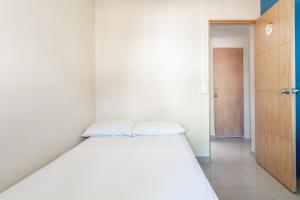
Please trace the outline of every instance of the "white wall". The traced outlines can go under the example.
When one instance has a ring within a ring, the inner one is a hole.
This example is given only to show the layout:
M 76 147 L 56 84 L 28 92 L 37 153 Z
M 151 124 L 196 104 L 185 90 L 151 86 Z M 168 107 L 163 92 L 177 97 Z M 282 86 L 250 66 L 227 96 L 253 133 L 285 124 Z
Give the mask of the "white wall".
M 250 42 L 250 30 L 252 30 L 253 25 L 212 25 L 211 30 L 211 71 L 210 69 L 211 83 L 210 85 L 212 93 L 214 91 L 213 66 L 213 56 L 212 52 L 213 48 L 243 48 L 243 63 L 244 63 L 243 67 L 244 79 L 244 137 L 250 140 L 251 136 L 251 97 L 250 93 L 251 93 L 250 75 L 251 65 L 254 61 L 253 57 L 250 56 L 254 47 Z M 210 133 L 213 135 L 215 134 L 214 129 L 214 98 L 212 94 L 211 99 L 211 117 L 210 124 L 212 132 Z
M 259 0 L 164 0 L 160 1 L 154 0 L 96 0 L 96 113 L 97 119 L 130 119 L 135 120 L 152 119 L 156 120 L 165 119 L 175 120 L 184 124 L 188 131 L 188 135 L 197 156 L 209 156 L 209 94 L 208 90 L 209 80 L 209 19 L 256 19 L 259 15 Z
M 0 192 L 4 189 L 52 160 L 81 141 L 80 134 L 94 119 L 94 0 L 0 0 L 0 7 L 0 124 Z

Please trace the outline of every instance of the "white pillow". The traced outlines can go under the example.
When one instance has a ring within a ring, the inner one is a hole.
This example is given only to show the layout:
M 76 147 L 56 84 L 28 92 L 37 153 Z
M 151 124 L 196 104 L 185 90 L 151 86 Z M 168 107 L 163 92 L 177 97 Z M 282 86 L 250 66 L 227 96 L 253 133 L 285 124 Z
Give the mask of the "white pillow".
M 132 131 L 134 124 L 132 121 L 122 120 L 112 120 L 108 121 L 102 121 L 95 123 L 89 127 L 87 129 L 82 135 L 82 137 L 86 137 L 105 136 L 133 136 Z
M 160 135 L 171 135 L 182 134 L 186 131 L 179 123 L 170 121 L 143 121 L 135 124 L 133 130 L 134 135 L 147 135 L 151 136 Z

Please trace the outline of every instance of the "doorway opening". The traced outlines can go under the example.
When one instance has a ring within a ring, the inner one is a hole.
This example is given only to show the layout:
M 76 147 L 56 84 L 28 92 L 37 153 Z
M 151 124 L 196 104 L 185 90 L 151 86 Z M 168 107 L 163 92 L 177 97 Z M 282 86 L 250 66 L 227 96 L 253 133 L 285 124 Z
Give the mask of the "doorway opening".
M 255 152 L 255 136 L 254 132 L 255 128 L 255 76 L 255 51 L 254 47 L 255 39 L 255 29 L 253 21 L 234 22 L 212 21 L 210 23 L 210 135 L 212 139 L 220 139 L 239 138 L 251 140 L 251 150 Z
M 295 79 L 295 2 L 291 0 L 279 1 L 264 14 L 255 21 L 255 35 L 253 25 L 250 26 L 249 30 L 250 61 L 249 68 L 243 68 L 243 94 L 244 106 L 246 107 L 247 94 L 246 80 L 249 77 L 250 90 L 249 94 L 250 103 L 248 109 L 249 113 L 244 108 L 244 130 L 243 137 L 247 138 L 247 131 L 250 131 L 251 146 L 251 150 L 255 151 L 256 163 L 256 167 L 261 167 L 288 189 L 292 192 L 297 192 L 296 161 L 296 111 L 295 107 L 296 95 L 300 91 L 296 88 Z M 210 100 L 211 104 L 210 109 L 210 129 L 212 137 L 220 136 L 216 132 L 215 119 L 216 111 L 215 106 L 217 101 L 214 97 L 215 92 L 215 82 L 213 50 L 216 41 L 220 41 L 221 37 L 217 34 L 225 34 L 227 29 L 231 29 L 231 36 L 240 32 L 238 30 L 232 31 L 233 27 L 228 26 L 237 25 L 237 22 L 219 21 L 209 23 L 211 33 L 210 36 L 210 54 L 211 58 L 210 73 Z M 239 116 L 230 110 L 237 107 L 232 105 L 228 110 L 225 106 L 225 116 L 229 114 L 233 116 Z M 215 147 L 222 147 L 212 140 L 210 140 L 211 153 L 215 151 Z M 226 63 L 231 66 L 233 62 L 226 62 L 222 61 L 220 66 L 226 69 Z M 247 118 L 246 114 L 250 115 L 250 126 L 247 130 Z M 227 41 L 239 38 L 235 36 L 231 37 L 227 36 Z M 232 79 L 228 77 L 220 84 L 227 85 L 223 82 Z M 232 121 L 236 118 L 227 117 Z M 254 49 L 254 35 L 255 37 L 255 52 Z M 223 100 L 225 103 L 219 105 L 227 105 L 225 100 Z M 256 62 L 254 71 L 254 58 Z M 231 152 L 228 157 L 233 157 Z M 243 21 L 240 24 L 248 24 Z M 245 75 L 247 69 L 249 74 Z M 225 99 L 230 97 L 223 96 Z M 212 155 L 211 160 L 215 159 Z M 226 87 L 231 89 L 230 85 Z M 224 150 L 218 152 L 224 153 Z

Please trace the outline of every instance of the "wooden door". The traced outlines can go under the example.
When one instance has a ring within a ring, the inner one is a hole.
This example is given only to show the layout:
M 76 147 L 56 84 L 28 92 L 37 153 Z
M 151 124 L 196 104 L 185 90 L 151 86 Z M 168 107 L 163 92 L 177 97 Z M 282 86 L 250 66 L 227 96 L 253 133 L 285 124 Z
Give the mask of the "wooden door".
M 244 115 L 243 92 L 243 48 L 216 48 L 213 50 L 214 66 L 214 71 L 215 113 L 215 131 L 217 137 L 239 137 L 243 136 L 244 132 Z
M 295 66 L 294 55 L 294 0 L 281 0 L 276 4 L 256 22 L 256 102 L 256 158 L 257 162 L 282 183 L 291 191 L 296 191 L 295 153 L 295 110 L 294 112 L 295 96 L 290 93 L 295 84 L 294 75 Z M 281 89 L 288 88 L 285 90 Z

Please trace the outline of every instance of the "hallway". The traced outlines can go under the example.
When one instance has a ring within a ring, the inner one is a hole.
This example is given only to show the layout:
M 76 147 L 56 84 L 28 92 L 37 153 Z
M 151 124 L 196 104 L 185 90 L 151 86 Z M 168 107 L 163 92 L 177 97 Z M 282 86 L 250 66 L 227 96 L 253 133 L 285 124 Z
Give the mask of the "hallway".
M 293 194 L 286 189 L 274 178 L 270 175 L 255 162 L 255 157 L 250 152 L 250 140 L 239 139 L 235 138 L 236 139 L 219 139 L 211 142 L 211 162 L 207 164 L 200 163 L 206 175 L 217 194 L 220 200 L 300 200 L 300 194 Z

